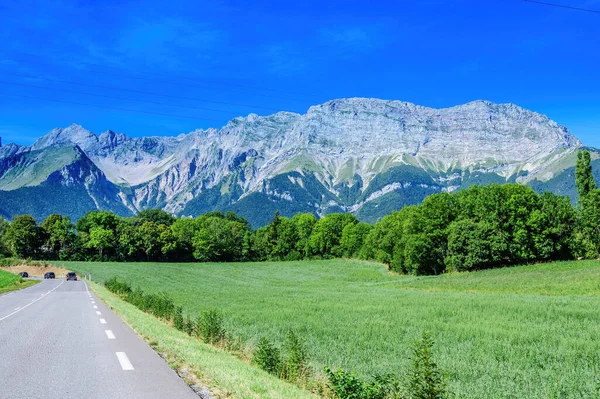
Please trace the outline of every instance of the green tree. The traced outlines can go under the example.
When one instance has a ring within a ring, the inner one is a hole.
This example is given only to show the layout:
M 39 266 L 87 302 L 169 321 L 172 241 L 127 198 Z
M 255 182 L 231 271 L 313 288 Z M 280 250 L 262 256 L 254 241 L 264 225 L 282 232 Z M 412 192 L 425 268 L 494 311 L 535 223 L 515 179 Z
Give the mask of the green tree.
M 30 215 L 22 215 L 18 216 L 15 216 L 6 231 L 4 238 L 6 244 L 13 257 L 22 258 L 36 257 L 40 252 L 40 248 L 43 242 L 44 237 L 43 230 L 37 226 L 35 220 Z
M 49 216 L 42 222 L 41 227 L 45 232 L 45 241 L 44 246 L 50 258 L 68 259 L 72 252 L 76 237 L 74 229 L 75 227 L 71 222 L 69 217 L 58 214 L 53 214 Z
M 193 255 L 196 260 L 203 261 L 237 261 L 242 259 L 243 253 L 243 242 L 246 231 L 246 226 L 239 222 L 215 216 L 206 216 L 204 215 L 198 218 L 198 227 L 192 239 Z
M 87 243 L 87 247 L 91 249 L 97 250 L 101 260 L 104 260 L 103 255 L 107 249 L 111 249 L 115 247 L 115 236 L 112 230 L 101 228 L 103 227 L 95 227 L 91 229 L 89 235 L 89 239 Z
M 455 219 L 458 213 L 455 197 L 445 192 L 429 196 L 418 206 L 412 210 L 407 212 L 402 223 L 403 260 L 402 265 L 408 272 L 416 274 L 439 274 L 445 271 L 445 258 L 447 254 L 448 227 Z
M 115 232 L 117 229 L 120 222 L 120 217 L 108 211 L 90 211 L 77 221 L 76 226 L 76 230 L 79 232 L 84 232 L 89 234 L 93 228 L 98 227 Z
M 448 242 L 448 255 L 445 260 L 448 269 L 455 271 L 476 270 L 501 264 L 505 256 L 508 248 L 505 235 L 492 224 L 487 221 L 476 222 L 468 219 L 453 222 L 449 227 Z
M 591 158 L 590 154 L 588 150 L 584 150 L 582 151 L 578 151 L 577 158 L 575 174 L 576 176 L 576 184 L 579 196 L 579 200 L 582 201 L 589 193 L 597 188 L 592 173 Z
M 4 219 L 5 218 L 0 217 L 0 257 L 6 256 L 10 256 L 9 250 L 7 244 L 5 240 L 6 231 L 7 231 L 10 225 L 9 222 Z
M 576 244 L 574 251 L 576 256 L 588 258 L 597 258 L 600 253 L 600 190 L 597 189 L 590 192 L 582 199 L 579 217 L 579 221 L 576 236 L 575 234 Z
M 178 218 L 170 227 L 173 239 L 175 243 L 170 245 L 167 249 L 168 251 L 174 259 L 182 261 L 189 261 L 195 259 L 192 255 L 193 251 L 193 238 L 199 228 L 199 224 L 197 220 L 192 218 Z
M 309 240 L 317 220 L 314 214 L 310 213 L 301 213 L 293 216 L 291 219 L 295 226 L 296 232 L 298 236 L 298 240 L 295 246 L 297 251 L 301 254 L 303 258 L 307 258 L 309 256 L 310 252 Z
M 173 235 L 171 227 L 163 224 L 158 225 L 159 239 L 160 250 L 162 254 L 162 258 L 165 260 L 175 260 L 177 256 L 177 242 L 174 235 Z
M 358 222 L 354 215 L 346 213 L 333 213 L 328 215 L 317 221 L 313 229 L 309 242 L 311 254 L 324 257 L 337 257 L 342 256 L 340 248 L 340 243 L 342 236 L 343 229 L 349 224 L 354 224 Z
M 364 243 L 365 239 L 373 227 L 369 223 L 360 222 L 356 224 L 348 224 L 343 228 L 340 243 L 340 249 L 343 256 L 348 257 L 354 257 L 358 255 Z
M 159 225 L 154 222 L 150 221 L 146 221 L 138 228 L 139 234 L 141 241 L 143 251 L 147 260 L 159 260 L 162 255 L 162 244 L 160 240 L 161 230 L 159 226 L 167 226 L 164 224 Z
M 145 222 L 151 222 L 157 225 L 163 224 L 169 226 L 175 222 L 176 218 L 172 215 L 168 213 L 163 210 L 157 209 L 147 209 L 149 210 L 144 210 L 138 213 L 135 217 L 142 225 Z
M 86 255 L 86 259 L 92 259 L 101 254 L 102 260 L 112 258 L 116 255 L 117 245 L 119 242 L 118 231 L 123 219 L 116 215 L 108 211 L 90 211 L 76 222 L 76 230 L 80 247 L 90 250 Z M 103 245 L 105 240 L 100 239 L 102 236 L 111 236 L 111 245 L 99 247 L 97 245 Z M 94 242 L 89 242 L 91 239 L 91 231 L 96 230 Z M 104 232 L 100 233 L 101 229 L 111 233 Z
M 299 239 L 295 223 L 289 219 L 284 217 L 279 217 L 278 222 L 278 230 L 277 239 L 274 244 L 271 255 L 271 259 L 288 260 L 296 260 L 301 259 L 302 255 L 295 249 Z
M 119 259 L 125 261 L 138 261 L 144 259 L 142 241 L 138 227 L 137 222 L 134 218 L 127 218 L 122 220 L 117 229 L 118 253 Z

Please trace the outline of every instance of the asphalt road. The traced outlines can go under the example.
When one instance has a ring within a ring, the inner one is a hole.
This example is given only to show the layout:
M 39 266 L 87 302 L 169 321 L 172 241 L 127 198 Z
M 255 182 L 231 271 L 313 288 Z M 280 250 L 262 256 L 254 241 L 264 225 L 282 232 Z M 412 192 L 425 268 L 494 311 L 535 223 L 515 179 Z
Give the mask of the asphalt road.
M 37 398 L 145 398 L 199 398 L 160 357 L 87 288 L 85 281 L 44 280 L 35 286 L 0 296 L 0 399 Z

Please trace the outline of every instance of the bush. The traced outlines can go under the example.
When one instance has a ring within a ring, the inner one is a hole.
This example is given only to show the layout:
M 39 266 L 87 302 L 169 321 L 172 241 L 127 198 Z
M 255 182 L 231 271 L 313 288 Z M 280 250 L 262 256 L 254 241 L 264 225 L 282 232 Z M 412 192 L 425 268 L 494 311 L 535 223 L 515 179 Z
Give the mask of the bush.
M 173 325 L 176 329 L 181 331 L 184 329 L 184 325 L 183 310 L 181 306 L 178 306 L 175 308 L 173 320 Z
M 282 362 L 280 350 L 275 346 L 265 337 L 262 337 L 259 342 L 252 361 L 255 365 L 271 374 L 279 376 L 281 373 L 281 368 Z
M 371 399 L 402 398 L 400 386 L 398 379 L 392 375 L 378 376 L 373 377 L 372 381 L 364 381 L 353 374 L 347 372 L 340 368 L 334 372 L 326 366 L 324 370 L 328 380 L 328 386 L 339 399 Z
M 127 296 L 131 294 L 132 290 L 128 283 L 124 281 L 120 281 L 116 276 L 112 278 L 107 280 L 104 284 L 107 289 L 113 293 L 123 296 Z
M 174 312 L 175 310 L 175 306 L 173 301 L 168 294 L 164 293 L 160 293 L 155 296 L 154 309 L 153 313 L 158 317 L 170 321 L 173 317 Z
M 195 323 L 193 319 L 188 315 L 185 319 L 183 327 L 183 331 L 187 333 L 187 334 L 191 336 L 194 335 L 195 329 Z
M 214 345 L 220 343 L 224 340 L 226 332 L 223 323 L 223 315 L 217 310 L 210 310 L 202 313 L 199 320 L 200 322 L 197 327 L 199 337 L 206 343 L 212 344 Z
M 287 335 L 285 344 L 284 345 L 284 354 L 281 374 L 282 378 L 291 382 L 295 382 L 310 376 L 310 370 L 308 366 L 308 357 L 307 350 L 304 344 L 294 332 L 290 330 Z

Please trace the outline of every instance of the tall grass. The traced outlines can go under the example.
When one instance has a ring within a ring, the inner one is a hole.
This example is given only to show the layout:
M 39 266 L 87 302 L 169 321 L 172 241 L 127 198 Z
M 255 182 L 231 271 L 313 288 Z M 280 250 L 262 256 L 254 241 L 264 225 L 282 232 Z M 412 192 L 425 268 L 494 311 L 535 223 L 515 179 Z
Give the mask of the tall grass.
M 600 278 L 598 262 L 566 262 L 429 278 L 391 276 L 381 267 L 372 263 L 335 260 L 336 261 L 235 264 L 122 264 L 67 263 L 67 267 L 80 272 L 92 272 L 96 280 L 117 275 L 150 293 L 165 292 L 194 316 L 215 307 L 227 313 L 223 327 L 257 346 L 260 338 L 266 335 L 279 347 L 285 342 L 287 332 L 292 329 L 305 338 L 310 351 L 310 365 L 313 370 L 321 370 L 324 365 L 354 371 L 363 381 L 377 374 L 395 373 L 410 369 L 411 345 L 426 330 L 431 331 L 436 344 L 436 362 L 441 370 L 445 370 L 449 389 L 459 397 L 480 398 L 546 398 L 551 397 L 572 398 L 593 397 L 600 374 Z

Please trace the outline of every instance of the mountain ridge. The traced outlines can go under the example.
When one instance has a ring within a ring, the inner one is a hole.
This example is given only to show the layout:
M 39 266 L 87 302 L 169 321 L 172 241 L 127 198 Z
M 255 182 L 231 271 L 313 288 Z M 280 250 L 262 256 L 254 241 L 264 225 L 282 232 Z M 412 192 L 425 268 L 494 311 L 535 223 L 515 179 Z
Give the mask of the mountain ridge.
M 254 114 L 234 118 L 220 128 L 199 129 L 176 136 L 151 136 L 134 138 L 109 130 L 98 135 L 76 124 L 54 129 L 30 146 L 8 145 L 0 149 L 0 191 L 9 191 L 27 187 L 26 179 L 14 178 L 9 185 L 5 177 L 15 173 L 9 162 L 30 153 L 30 165 L 44 165 L 37 174 L 26 168 L 21 173 L 35 175 L 35 183 L 48 177 L 54 164 L 44 163 L 42 153 L 65 147 L 77 147 L 99 169 L 98 182 L 106 180 L 102 189 L 110 191 L 110 207 L 125 207 L 131 214 L 150 207 L 159 207 L 175 214 L 195 216 L 201 210 L 219 210 L 236 209 L 259 225 L 266 216 L 255 217 L 256 209 L 282 208 L 284 215 L 291 209 L 321 215 L 333 211 L 351 211 L 371 222 L 385 212 L 420 200 L 432 192 L 451 191 L 479 182 L 519 181 L 524 183 L 550 180 L 569 165 L 574 152 L 583 145 L 568 129 L 545 116 L 510 103 L 500 104 L 479 100 L 452 107 L 436 109 L 401 101 L 364 98 L 334 99 L 309 108 L 305 114 L 282 112 L 264 116 Z

